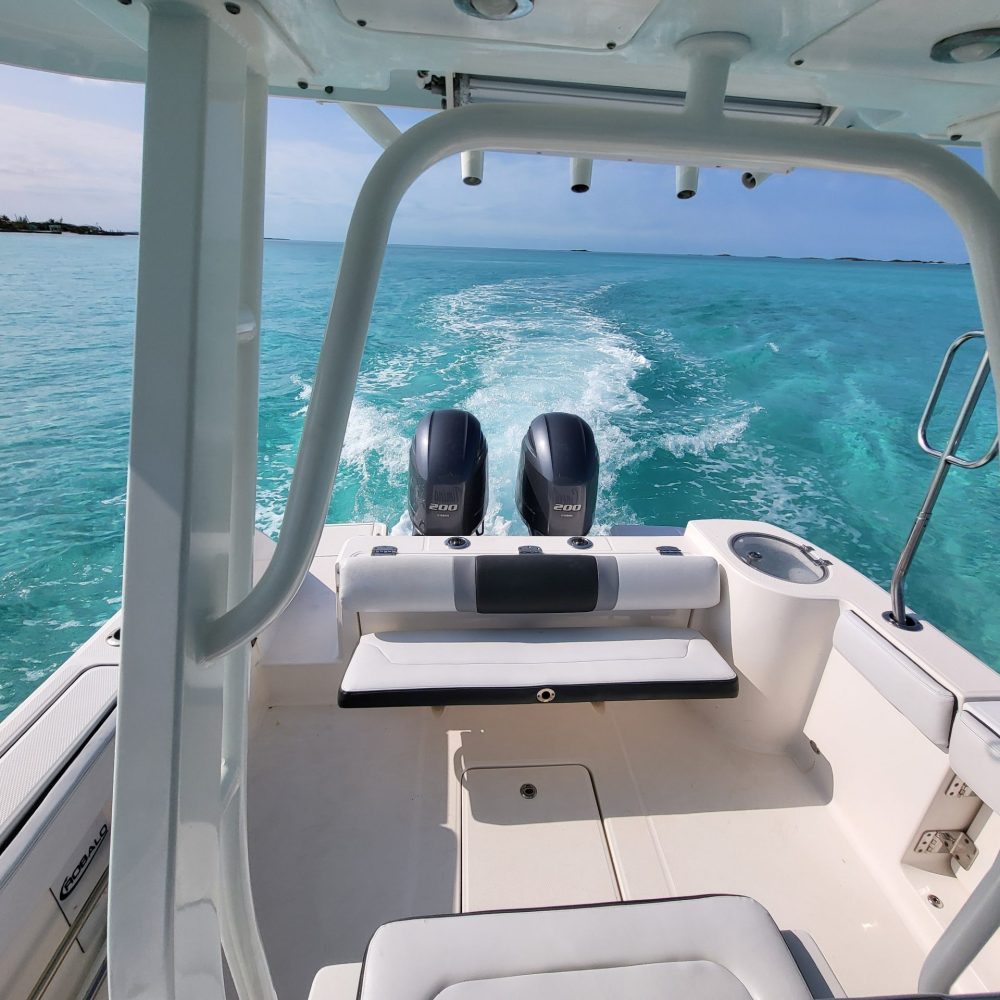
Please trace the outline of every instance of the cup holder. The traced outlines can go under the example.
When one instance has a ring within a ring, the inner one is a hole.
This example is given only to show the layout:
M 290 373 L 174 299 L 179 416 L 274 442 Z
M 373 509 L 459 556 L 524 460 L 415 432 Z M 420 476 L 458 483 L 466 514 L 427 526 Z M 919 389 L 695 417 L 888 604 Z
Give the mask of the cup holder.
M 794 543 L 776 536 L 755 532 L 748 532 L 734 535 L 730 541 L 730 548 L 743 563 L 766 575 L 792 583 L 809 584 L 821 582 L 827 578 L 829 561 L 815 557 L 810 546 Z

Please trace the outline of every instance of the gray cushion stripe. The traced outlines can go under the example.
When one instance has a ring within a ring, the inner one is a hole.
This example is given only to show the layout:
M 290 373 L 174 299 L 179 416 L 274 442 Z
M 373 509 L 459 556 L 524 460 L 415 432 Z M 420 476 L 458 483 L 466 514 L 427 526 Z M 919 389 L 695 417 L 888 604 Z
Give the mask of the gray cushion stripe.
M 619 593 L 619 575 L 618 562 L 616 556 L 596 556 L 598 575 L 598 600 L 594 611 L 608 611 L 613 610 L 617 602 Z
M 477 611 L 475 572 L 475 558 L 470 556 L 457 556 L 453 558 L 454 596 L 456 609 L 461 612 L 473 612 Z

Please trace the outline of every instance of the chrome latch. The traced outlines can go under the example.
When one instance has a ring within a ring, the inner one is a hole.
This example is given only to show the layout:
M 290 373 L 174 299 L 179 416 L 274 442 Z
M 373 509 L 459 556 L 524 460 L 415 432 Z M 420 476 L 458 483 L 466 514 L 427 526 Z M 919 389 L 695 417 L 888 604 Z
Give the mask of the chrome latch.
M 969 870 L 978 855 L 978 849 L 975 844 L 965 831 L 957 830 L 929 830 L 922 833 L 913 851 L 918 854 L 950 854 L 963 869 Z

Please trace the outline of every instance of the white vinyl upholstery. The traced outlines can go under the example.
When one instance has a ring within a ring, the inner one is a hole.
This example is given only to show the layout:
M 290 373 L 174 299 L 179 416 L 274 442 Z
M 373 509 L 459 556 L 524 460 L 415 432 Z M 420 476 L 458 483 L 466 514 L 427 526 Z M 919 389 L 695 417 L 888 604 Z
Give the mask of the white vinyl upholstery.
M 615 997 L 646 1000 L 680 997 L 691 1000 L 812 1000 L 812 995 L 770 914 L 752 898 L 733 896 L 710 896 L 693 898 L 542 910 L 508 911 L 413 919 L 382 925 L 370 940 L 362 972 L 358 1000 L 498 1000 L 516 997 L 525 1000 L 594 1000 Z
M 540 689 L 551 689 L 555 700 L 607 700 L 632 697 L 724 697 L 736 695 L 736 674 L 700 633 L 689 629 L 646 627 L 595 627 L 591 628 L 485 629 L 373 633 L 363 636 L 341 683 L 340 704 L 345 706 L 384 705 L 424 705 L 534 702 Z
M 638 554 L 621 554 L 614 557 L 618 568 L 618 592 L 614 607 L 615 611 L 631 611 L 685 608 L 695 609 L 714 607 L 720 601 L 720 576 L 718 564 L 713 556 L 669 556 Z
M 343 608 L 348 611 L 367 612 L 435 612 L 456 610 L 453 564 L 455 557 L 448 555 L 404 554 L 392 556 L 372 556 L 358 554 L 340 562 L 338 594 Z
M 699 961 L 681 961 L 582 971 L 567 971 L 469 981 L 450 986 L 437 995 L 439 1000 L 583 1000 L 607 1000 L 612 997 L 630 998 L 705 997 L 714 1000 L 750 1000 L 750 995 L 736 977 L 725 968 L 713 962 Z
M 834 633 L 834 646 L 876 689 L 888 701 L 934 744 L 944 750 L 948 749 L 956 706 L 955 695 L 941 685 L 904 654 L 851 611 L 841 615 Z
M 339 598 L 344 609 L 353 612 L 451 612 L 476 609 L 474 554 L 418 553 L 387 555 L 353 554 L 340 560 Z M 716 559 L 706 556 L 667 556 L 643 553 L 590 556 L 597 561 L 601 583 L 597 611 L 638 611 L 707 608 L 718 604 L 720 597 L 720 572 Z M 512 566 L 530 565 L 531 556 L 511 556 Z M 566 553 L 578 557 L 580 553 Z
M 994 811 L 1000 810 L 1000 702 L 996 701 L 965 702 L 955 722 L 950 749 L 950 764 L 955 773 Z

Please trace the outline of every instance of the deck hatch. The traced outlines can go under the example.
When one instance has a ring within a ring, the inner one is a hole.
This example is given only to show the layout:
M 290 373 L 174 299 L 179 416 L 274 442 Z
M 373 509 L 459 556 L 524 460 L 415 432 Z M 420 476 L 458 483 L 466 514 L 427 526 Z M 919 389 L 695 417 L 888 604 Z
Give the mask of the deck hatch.
M 462 912 L 523 907 L 538 907 L 620 901 L 621 895 L 590 773 L 582 764 L 467 769 L 462 778 Z

